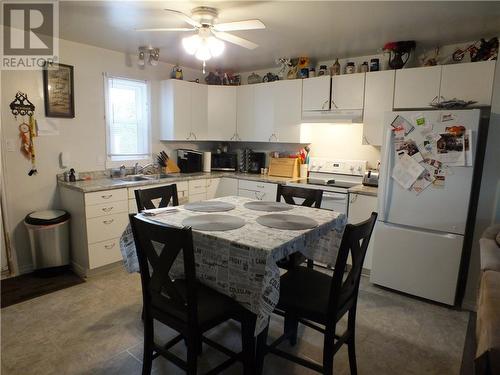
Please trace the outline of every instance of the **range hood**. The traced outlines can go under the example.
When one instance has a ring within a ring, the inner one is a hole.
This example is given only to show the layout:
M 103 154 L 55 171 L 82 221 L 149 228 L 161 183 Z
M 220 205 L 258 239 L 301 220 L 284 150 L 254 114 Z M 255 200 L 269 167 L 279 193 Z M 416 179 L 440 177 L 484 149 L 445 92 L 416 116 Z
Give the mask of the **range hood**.
M 344 109 L 334 109 L 330 110 L 306 111 L 302 111 L 302 123 L 363 123 L 363 110 L 359 109 L 350 110 Z

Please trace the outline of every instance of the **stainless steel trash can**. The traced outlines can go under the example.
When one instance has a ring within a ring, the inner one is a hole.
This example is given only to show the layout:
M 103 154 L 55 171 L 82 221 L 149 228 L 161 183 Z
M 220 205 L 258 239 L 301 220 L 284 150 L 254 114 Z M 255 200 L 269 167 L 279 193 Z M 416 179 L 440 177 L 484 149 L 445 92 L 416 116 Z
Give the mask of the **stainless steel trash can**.
M 70 263 L 69 246 L 69 222 L 70 216 L 67 212 L 60 210 L 47 210 L 33 212 L 27 215 L 24 221 L 28 231 L 34 268 L 37 269 L 61 266 L 66 265 Z

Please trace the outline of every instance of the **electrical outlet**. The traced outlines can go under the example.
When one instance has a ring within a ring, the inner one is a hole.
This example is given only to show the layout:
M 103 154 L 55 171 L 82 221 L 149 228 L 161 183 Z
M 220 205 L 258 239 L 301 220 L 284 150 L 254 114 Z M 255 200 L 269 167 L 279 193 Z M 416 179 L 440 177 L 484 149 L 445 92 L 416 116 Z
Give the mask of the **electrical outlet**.
M 6 139 L 6 148 L 8 152 L 15 152 L 16 148 L 16 141 L 14 139 L 10 138 L 8 139 Z

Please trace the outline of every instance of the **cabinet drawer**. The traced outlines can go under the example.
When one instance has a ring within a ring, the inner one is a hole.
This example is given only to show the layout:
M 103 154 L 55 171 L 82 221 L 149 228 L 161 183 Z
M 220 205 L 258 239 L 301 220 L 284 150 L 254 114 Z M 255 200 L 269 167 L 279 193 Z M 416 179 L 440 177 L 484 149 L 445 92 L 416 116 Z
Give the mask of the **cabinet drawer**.
M 88 205 L 102 204 L 110 202 L 123 201 L 127 200 L 127 189 L 114 189 L 116 190 L 111 190 L 95 192 L 85 194 L 85 204 Z
M 189 196 L 196 194 L 206 193 L 207 180 L 205 179 L 201 179 L 203 180 L 196 180 L 188 181 L 189 192 L 188 193 Z
M 93 218 L 87 220 L 87 229 L 88 243 L 90 244 L 107 240 L 114 238 L 120 237 L 125 229 L 128 223 L 128 217 L 127 213 L 119 213 L 117 214 L 109 215 L 101 217 Z
M 119 238 L 114 239 L 100 242 L 89 245 L 89 268 L 91 269 L 99 267 L 119 261 L 123 259 L 121 253 L 120 249 Z
M 207 194 L 205 193 L 200 193 L 198 194 L 190 194 L 188 198 L 188 201 L 189 203 L 203 201 L 207 200 Z
M 270 189 L 277 188 L 277 185 L 275 184 L 262 182 L 246 180 L 239 180 L 239 188 L 242 189 L 250 190 L 261 191 L 265 189 Z
M 123 201 L 119 201 L 106 203 L 102 204 L 92 205 L 86 206 L 85 210 L 86 214 L 86 218 L 91 218 L 109 215 L 122 212 L 128 212 L 127 201 L 125 200 Z

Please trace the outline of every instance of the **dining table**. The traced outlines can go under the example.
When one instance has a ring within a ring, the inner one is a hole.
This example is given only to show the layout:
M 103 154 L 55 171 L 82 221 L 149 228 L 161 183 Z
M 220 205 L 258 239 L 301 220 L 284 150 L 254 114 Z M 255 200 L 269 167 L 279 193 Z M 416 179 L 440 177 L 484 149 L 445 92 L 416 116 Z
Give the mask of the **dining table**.
M 277 262 L 299 251 L 307 258 L 328 265 L 334 265 L 346 223 L 346 216 L 338 212 L 296 205 L 286 207 L 286 211 L 271 212 L 249 208 L 255 200 L 237 196 L 227 196 L 206 201 L 223 203 L 226 207 L 223 212 L 212 212 L 207 215 L 214 214 L 228 216 L 229 222 L 242 222 L 238 228 L 226 230 L 204 230 L 192 229 L 197 280 L 202 283 L 232 298 L 255 314 L 255 337 L 264 332 L 266 337 L 270 316 L 279 300 L 280 272 Z M 161 210 L 151 214 L 140 213 L 137 217 L 143 217 L 159 223 L 177 227 L 185 227 L 186 220 L 208 214 L 191 209 L 186 204 L 171 209 Z M 305 229 L 278 229 L 261 224 L 262 216 L 292 215 L 314 223 Z M 129 224 L 121 237 L 120 244 L 125 267 L 128 272 L 139 272 L 139 268 L 132 231 Z M 182 277 L 183 267 L 179 256 L 170 271 L 171 278 Z

